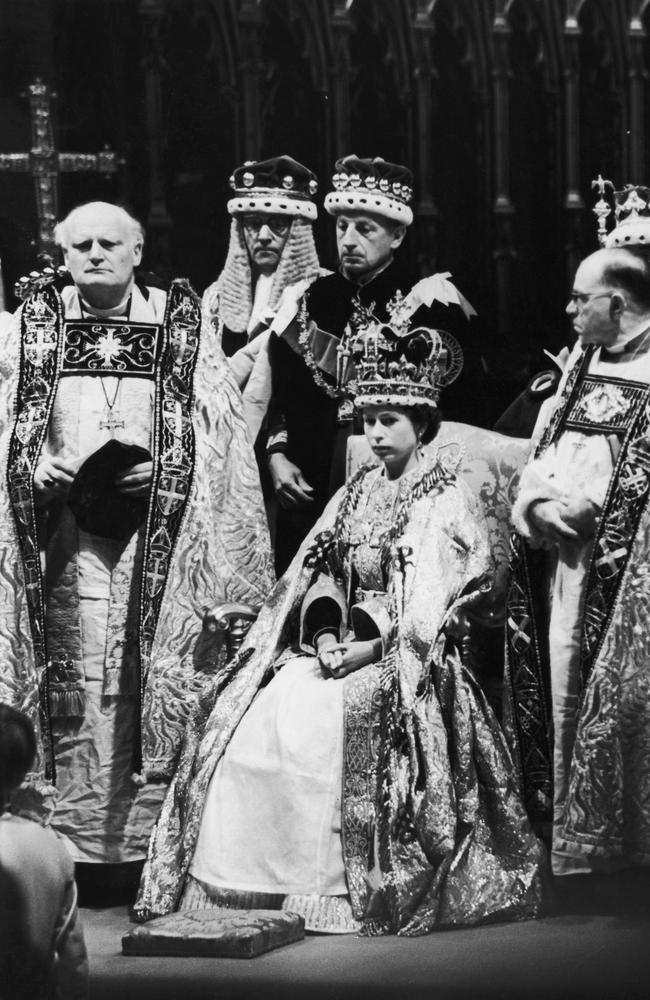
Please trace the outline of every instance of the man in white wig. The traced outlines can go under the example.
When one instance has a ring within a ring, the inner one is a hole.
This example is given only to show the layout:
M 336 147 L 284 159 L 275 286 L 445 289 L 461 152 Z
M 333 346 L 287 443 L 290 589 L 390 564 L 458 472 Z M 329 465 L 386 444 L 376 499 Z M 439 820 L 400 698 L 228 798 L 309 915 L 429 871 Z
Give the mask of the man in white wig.
M 268 339 L 285 289 L 291 286 L 305 287 L 320 274 L 311 225 L 318 215 L 313 199 L 317 190 L 317 181 L 314 173 L 289 156 L 284 155 L 258 162 L 249 161 L 234 171 L 229 181 L 235 195 L 226 204 L 232 218 L 230 240 L 225 266 L 219 277 L 204 293 L 204 308 L 214 325 L 244 400 L 244 413 L 252 441 L 256 439 L 265 416 L 271 391 L 268 351 Z

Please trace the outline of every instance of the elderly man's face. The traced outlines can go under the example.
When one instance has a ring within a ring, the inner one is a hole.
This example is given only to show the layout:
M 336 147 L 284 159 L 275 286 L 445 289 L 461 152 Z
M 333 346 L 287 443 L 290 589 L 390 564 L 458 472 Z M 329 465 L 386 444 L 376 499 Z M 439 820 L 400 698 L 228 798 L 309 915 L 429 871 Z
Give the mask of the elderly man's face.
M 611 305 L 612 297 L 616 290 L 607 286 L 604 281 L 603 274 L 606 256 L 604 251 L 598 251 L 585 259 L 578 267 L 566 312 L 571 318 L 574 331 L 578 335 L 583 346 L 592 344 L 606 347 L 615 345 L 620 328 L 612 316 Z
M 405 234 L 404 226 L 370 213 L 358 211 L 352 211 L 338 214 L 336 221 L 336 233 L 338 253 L 342 269 L 346 276 L 353 279 L 363 277 L 386 265 L 392 258 L 395 250 L 401 243 Z
M 244 239 L 251 262 L 258 272 L 271 275 L 277 268 L 290 231 L 291 219 L 284 216 L 262 213 L 247 213 L 242 216 L 242 226 Z
M 133 278 L 134 269 L 140 262 L 142 254 L 142 241 L 119 211 L 111 206 L 96 208 L 89 206 L 76 211 L 67 225 L 64 259 L 74 281 L 82 296 L 89 304 L 98 308 L 109 308 L 119 305 L 127 293 Z

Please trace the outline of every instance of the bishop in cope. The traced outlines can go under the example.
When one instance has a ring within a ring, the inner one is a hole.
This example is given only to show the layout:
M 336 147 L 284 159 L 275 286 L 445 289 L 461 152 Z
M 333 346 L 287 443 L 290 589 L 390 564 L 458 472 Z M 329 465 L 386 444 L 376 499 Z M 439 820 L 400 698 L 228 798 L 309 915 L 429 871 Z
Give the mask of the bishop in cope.
M 0 395 L 1 459 L 5 471 L 0 488 L 0 531 L 3 566 L 0 575 L 0 699 L 28 713 L 38 730 L 39 755 L 29 782 L 33 802 L 43 809 L 53 786 L 57 791 L 53 822 L 77 862 L 122 863 L 141 859 L 190 708 L 221 663 L 226 651 L 206 646 L 201 631 L 203 609 L 221 601 L 261 602 L 270 585 L 270 550 L 255 461 L 247 439 L 240 398 L 221 349 L 201 321 L 200 301 L 186 282 L 175 280 L 167 290 L 138 282 L 135 271 L 141 260 L 144 236 L 141 225 L 119 206 L 98 202 L 76 207 L 55 231 L 72 281 L 60 290 L 55 281 L 37 281 L 13 320 L 0 360 L 4 377 Z

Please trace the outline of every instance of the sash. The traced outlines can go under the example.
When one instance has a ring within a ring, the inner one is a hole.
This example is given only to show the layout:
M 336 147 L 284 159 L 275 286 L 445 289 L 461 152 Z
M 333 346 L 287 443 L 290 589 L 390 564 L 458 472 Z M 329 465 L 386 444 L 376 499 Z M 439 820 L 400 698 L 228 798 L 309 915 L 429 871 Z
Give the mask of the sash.
M 24 303 L 21 321 L 21 349 L 15 424 L 9 447 L 7 482 L 25 580 L 27 602 L 39 693 L 39 708 L 47 779 L 55 781 L 56 773 L 52 742 L 50 683 L 72 686 L 69 664 L 53 660 L 48 651 L 43 580 L 40 559 L 41 546 L 34 503 L 33 476 L 44 441 L 59 381 L 69 365 L 70 331 L 85 331 L 95 347 L 81 355 L 83 365 L 98 359 L 112 367 L 91 367 L 89 372 L 76 368 L 74 374 L 126 374 L 125 369 L 114 366 L 124 361 L 124 354 L 137 355 L 136 345 L 153 355 L 151 375 L 155 378 L 153 472 L 140 581 L 139 633 L 140 637 L 140 698 L 141 702 L 166 578 L 192 481 L 194 458 L 194 432 L 192 424 L 193 380 L 200 336 L 200 302 L 187 283 L 175 280 L 168 294 L 166 314 L 161 330 L 154 324 L 112 323 L 89 321 L 64 322 L 62 299 L 53 284 L 39 290 Z M 111 346 L 102 357 L 95 349 L 104 337 Z
M 583 695 L 591 670 L 604 640 L 633 541 L 650 492 L 650 385 L 613 378 L 586 375 L 593 352 L 591 348 L 578 359 L 571 371 L 534 457 L 540 457 L 565 429 L 617 434 L 621 439 L 621 446 L 607 491 L 588 569 L 581 647 L 581 691 Z M 549 820 L 552 814 L 552 714 L 550 710 L 548 628 L 541 603 L 536 599 L 534 574 L 535 556 L 517 534 L 512 537 L 511 564 L 512 576 L 506 610 L 506 681 L 512 696 L 515 726 L 514 737 L 523 776 L 525 801 L 532 819 Z

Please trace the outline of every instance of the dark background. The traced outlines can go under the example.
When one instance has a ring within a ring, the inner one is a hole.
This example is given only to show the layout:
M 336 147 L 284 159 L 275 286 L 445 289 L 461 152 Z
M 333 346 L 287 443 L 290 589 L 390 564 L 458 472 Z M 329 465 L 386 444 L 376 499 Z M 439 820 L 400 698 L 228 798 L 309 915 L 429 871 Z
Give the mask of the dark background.
M 647 0 L 0 0 L 0 152 L 27 151 L 31 143 L 27 85 L 39 77 L 56 89 L 55 136 L 60 151 L 95 152 L 107 143 L 124 161 L 117 175 L 65 174 L 60 181 L 59 215 L 87 199 L 119 200 L 144 221 L 148 233 L 145 264 L 163 275 L 184 274 L 200 292 L 220 272 L 228 242 L 228 176 L 244 159 L 289 153 L 315 170 L 326 193 L 335 157 L 351 152 L 407 162 L 416 174 L 416 219 L 405 251 L 418 271 L 449 270 L 479 313 L 471 349 L 481 357 L 481 422 L 489 423 L 544 360 L 541 348 L 558 349 L 571 338 L 563 309 L 577 260 L 596 247 L 591 180 L 601 173 L 616 184 L 649 182 L 647 125 L 650 7 Z M 15 279 L 36 265 L 36 201 L 30 176 L 0 173 L 0 252 L 9 309 Z M 334 247 L 329 219 L 322 211 L 317 230 L 323 264 L 334 265 Z

